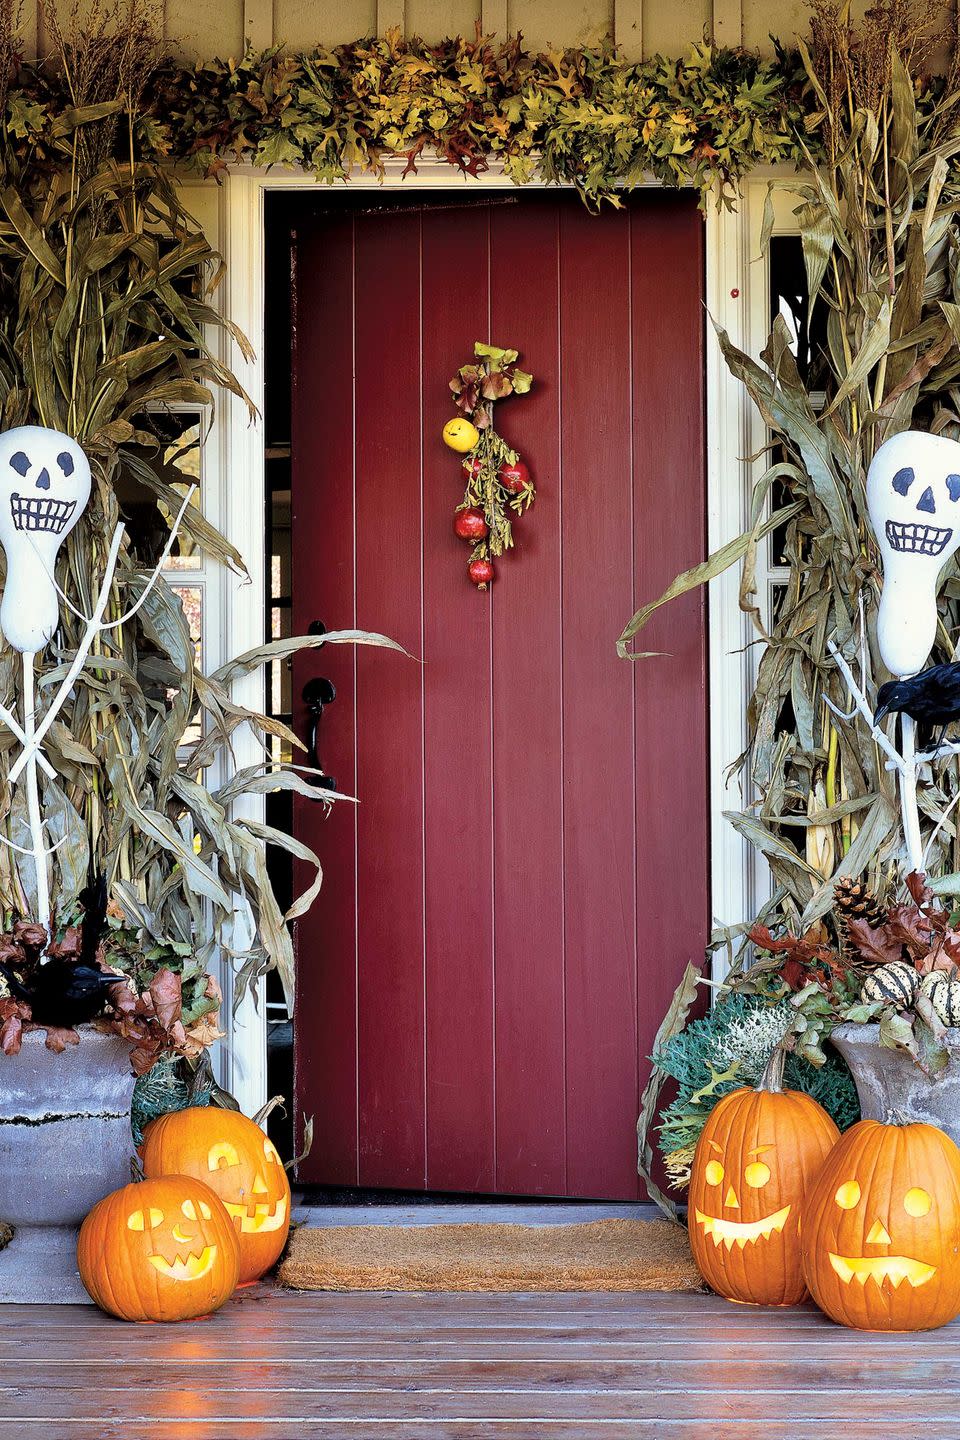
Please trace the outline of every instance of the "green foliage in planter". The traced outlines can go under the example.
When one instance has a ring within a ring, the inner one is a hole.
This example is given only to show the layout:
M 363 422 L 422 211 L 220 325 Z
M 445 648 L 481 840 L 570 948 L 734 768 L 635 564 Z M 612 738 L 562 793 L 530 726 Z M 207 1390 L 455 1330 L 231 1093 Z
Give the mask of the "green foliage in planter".
M 201 1073 L 193 1073 L 188 1079 L 182 1057 L 175 1055 L 166 1055 L 158 1059 L 147 1073 L 138 1078 L 134 1088 L 131 1106 L 131 1131 L 134 1144 L 139 1150 L 145 1127 L 158 1116 L 191 1106 L 204 1106 L 211 1103 L 214 1092 L 212 1079 L 206 1081 Z
M 680 1033 L 673 1035 L 653 1058 L 658 1069 L 677 1083 L 677 1095 L 663 1110 L 657 1127 L 658 1143 L 670 1179 L 678 1186 L 686 1186 L 694 1149 L 707 1117 L 718 1100 L 735 1089 L 758 1084 L 769 1055 L 793 1026 L 797 1013 L 788 1000 L 770 1002 L 758 997 L 735 992 L 724 994 L 706 1016 L 690 1023 Z M 830 1049 L 823 1064 L 817 1067 L 797 1054 L 788 1055 L 784 1074 L 787 1087 L 808 1093 L 830 1113 L 842 1131 L 861 1117 L 851 1072 L 838 1054 Z
M 138 118 L 139 134 L 153 154 L 183 161 L 205 173 L 215 173 L 231 161 L 301 166 L 326 182 L 342 179 L 353 166 L 380 173 L 386 157 L 405 156 L 412 172 L 419 156 L 434 154 L 471 175 L 498 161 L 517 184 L 536 178 L 573 184 L 592 204 L 651 173 L 667 184 L 726 185 L 754 164 L 799 158 L 800 87 L 794 60 L 763 61 L 747 51 L 695 44 L 682 60 L 658 56 L 632 65 L 611 47 L 529 53 L 517 38 L 497 45 L 490 37 L 448 39 L 434 45 L 394 33 L 304 54 L 249 50 L 238 60 L 204 60 L 190 69 L 168 61 L 150 76 L 148 104 Z M 56 70 L 21 65 L 8 98 L 8 129 L 19 150 L 45 156 L 68 99 Z
M 805 381 L 799 373 L 784 320 L 778 317 L 759 362 L 743 353 L 719 327 L 716 337 L 730 371 L 742 381 L 770 431 L 773 462 L 755 484 L 754 527 L 637 612 L 619 639 L 625 656 L 656 607 L 742 561 L 741 607 L 752 615 L 763 646 L 749 710 L 748 786 L 756 800 L 727 819 L 767 859 L 775 893 L 762 918 L 801 933 L 830 909 L 835 879 L 866 872 L 882 899 L 894 884 L 903 841 L 895 783 L 860 719 L 841 720 L 828 712 L 825 697 L 847 711 L 846 688 L 827 648 L 833 638 L 859 675 L 861 606 L 865 622 L 863 687 L 869 695 L 887 677 L 872 641 L 882 574 L 865 504 L 865 478 L 872 455 L 887 438 L 909 427 L 960 436 L 960 75 L 956 55 L 942 85 L 932 92 L 922 79 L 929 10 L 900 0 L 883 0 L 855 29 L 844 5 L 819 5 L 814 10 L 811 49 L 801 48 L 813 106 L 806 122 L 811 144 L 807 170 L 785 187 L 795 195 L 811 305 L 826 311 L 826 342 Z M 931 875 L 960 869 L 956 821 L 957 765 L 947 757 L 929 769 L 919 795 Z M 768 631 L 757 608 L 754 579 L 758 547 L 772 522 L 764 517 L 773 490 L 782 494 L 775 518 L 784 528 L 788 580 L 783 604 Z M 942 592 L 934 661 L 953 658 L 960 633 L 960 577 L 952 560 Z M 774 211 L 768 203 L 763 238 L 770 234 Z

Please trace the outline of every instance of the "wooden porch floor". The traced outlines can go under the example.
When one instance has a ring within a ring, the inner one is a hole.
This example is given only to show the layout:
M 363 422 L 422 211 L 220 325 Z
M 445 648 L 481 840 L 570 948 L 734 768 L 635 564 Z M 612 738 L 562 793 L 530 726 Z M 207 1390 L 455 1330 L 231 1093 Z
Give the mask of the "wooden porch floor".
M 960 1436 L 960 1323 L 926 1336 L 867 1336 L 834 1327 L 810 1307 L 767 1313 L 696 1295 L 295 1295 L 257 1286 L 208 1321 L 170 1328 L 123 1325 L 85 1307 L 9 1306 L 0 1311 L 0 1435 L 5 1440 L 51 1432 L 60 1440 L 173 1440 L 295 1440 L 299 1437 L 380 1437 L 384 1440 L 447 1440 L 483 1437 L 541 1440 L 622 1440 L 626 1437 L 734 1437 L 743 1440 L 842 1434 L 845 1440 L 893 1440 L 924 1431 L 941 1439 Z

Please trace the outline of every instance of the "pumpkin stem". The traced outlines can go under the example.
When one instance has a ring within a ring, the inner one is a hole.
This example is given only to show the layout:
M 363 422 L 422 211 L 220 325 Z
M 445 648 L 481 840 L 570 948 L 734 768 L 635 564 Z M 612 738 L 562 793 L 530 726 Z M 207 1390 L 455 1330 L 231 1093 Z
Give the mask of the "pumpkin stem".
M 892 1109 L 886 1110 L 885 1123 L 889 1125 L 893 1125 L 903 1127 L 908 1126 L 911 1122 L 908 1117 L 903 1111 Z
M 786 1058 L 788 1053 L 784 1045 L 778 1044 L 770 1054 L 760 1080 L 759 1089 L 771 1093 L 781 1093 L 784 1087 L 783 1083 Z

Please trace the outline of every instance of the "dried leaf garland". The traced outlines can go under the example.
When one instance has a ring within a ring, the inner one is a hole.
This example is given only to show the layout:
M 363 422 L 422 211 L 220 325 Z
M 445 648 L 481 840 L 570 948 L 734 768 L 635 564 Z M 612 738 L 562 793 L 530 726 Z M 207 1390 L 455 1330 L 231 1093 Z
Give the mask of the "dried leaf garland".
M 327 183 L 343 179 L 354 167 L 380 175 L 386 158 L 402 156 L 413 173 L 421 156 L 433 154 L 468 175 L 479 175 L 496 163 L 518 185 L 535 178 L 574 186 L 592 208 L 653 173 L 664 183 L 729 190 L 750 165 L 801 158 L 803 112 L 795 57 L 762 60 L 745 50 L 697 43 L 680 59 L 657 56 L 631 64 L 612 46 L 536 53 L 525 50 L 518 36 L 500 43 L 478 29 L 474 38 L 454 37 L 432 44 L 391 31 L 385 36 L 291 55 L 279 46 L 233 58 L 201 60 L 189 68 L 169 58 L 156 67 L 136 120 L 137 138 L 145 156 L 180 161 L 207 175 L 220 174 L 231 162 L 301 166 Z M 40 167 L 49 165 L 62 129 L 77 123 L 77 109 L 55 66 L 17 63 L 6 100 L 8 140 L 21 157 Z

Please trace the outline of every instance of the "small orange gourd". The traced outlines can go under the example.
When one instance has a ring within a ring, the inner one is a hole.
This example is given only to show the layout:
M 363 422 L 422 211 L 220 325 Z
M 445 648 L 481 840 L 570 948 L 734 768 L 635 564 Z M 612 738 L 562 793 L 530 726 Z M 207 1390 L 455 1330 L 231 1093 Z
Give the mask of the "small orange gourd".
M 730 1300 L 776 1306 L 798 1303 L 806 1293 L 800 1261 L 799 1226 L 800 1208 L 804 1193 L 840 1135 L 826 1111 L 807 1094 L 781 1088 L 785 1053 L 778 1046 L 757 1089 L 739 1089 L 722 1098 L 712 1110 L 699 1139 L 692 1164 L 688 1216 L 691 1247 L 699 1271 L 713 1290 Z
M 232 1219 L 240 1247 L 240 1284 L 257 1280 L 278 1260 L 286 1242 L 290 1224 L 291 1190 L 281 1159 L 272 1142 L 253 1121 L 234 1111 L 211 1107 L 189 1107 L 159 1117 L 146 1126 L 141 1152 L 145 1174 L 150 1177 L 171 1173 L 194 1175 L 216 1192 Z
M 93 1300 L 106 1312 L 127 1321 L 173 1321 L 193 1319 L 217 1310 L 235 1290 L 239 1273 L 239 1245 L 229 1216 L 212 1190 L 191 1177 L 169 1176 L 123 1187 L 98 1202 L 85 1218 L 78 1238 L 77 1259 L 81 1280 Z
M 944 1132 L 928 1124 L 887 1124 L 865 1119 L 844 1133 L 808 1194 L 803 1208 L 802 1259 L 808 1289 L 819 1307 L 835 1321 L 858 1329 L 881 1331 L 927 1330 L 944 1324 L 960 1313 L 960 1150 Z

